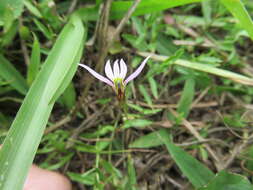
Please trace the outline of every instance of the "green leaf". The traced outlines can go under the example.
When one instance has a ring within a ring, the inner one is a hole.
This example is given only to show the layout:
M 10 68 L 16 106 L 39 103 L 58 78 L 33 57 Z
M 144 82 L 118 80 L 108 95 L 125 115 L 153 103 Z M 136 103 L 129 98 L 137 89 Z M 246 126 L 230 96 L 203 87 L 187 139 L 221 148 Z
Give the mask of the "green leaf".
M 149 77 L 148 79 L 151 89 L 151 91 L 153 95 L 155 98 L 156 99 L 158 99 L 158 91 L 157 84 L 153 77 Z
M 130 143 L 129 147 L 132 148 L 150 148 L 162 145 L 164 144 L 161 138 L 158 138 L 158 136 L 162 131 L 160 130 L 158 131 L 152 132 L 146 135 L 140 137 L 134 141 L 135 142 Z
M 210 170 L 205 166 L 193 157 L 184 151 L 180 148 L 174 145 L 170 140 L 169 135 L 166 130 L 162 130 L 159 134 L 159 138 L 163 141 L 171 156 L 185 176 L 187 177 L 194 186 L 195 188 L 199 188 L 208 183 L 215 176 L 211 170 Z
M 77 68 L 77 64 L 80 60 L 80 56 L 84 45 L 84 40 L 86 36 L 86 31 L 79 17 L 73 16 L 69 22 L 64 28 L 60 34 L 54 46 L 50 52 L 41 70 L 32 85 L 24 100 L 22 105 L 4 141 L 3 146 L 0 152 L 0 171 L 1 175 L 0 182 L 0 189 L 3 190 L 11 190 L 9 189 L 21 190 L 30 166 L 31 165 L 47 122 L 54 104 L 54 100 L 59 96 L 59 92 L 63 92 L 65 87 L 69 84 L 73 75 L 73 70 Z
M 39 71 L 40 67 L 40 44 L 38 40 L 38 39 L 34 33 L 34 41 L 33 43 L 31 56 L 30 63 L 28 66 L 27 81 L 27 82 L 30 86 L 36 77 Z
M 151 125 L 153 122 L 149 120 L 139 119 L 134 119 L 132 120 L 126 120 L 123 126 L 122 125 L 122 129 L 126 129 L 128 128 L 135 127 L 139 128 L 139 127 L 141 128 Z
M 253 79 L 230 71 L 219 68 L 213 67 L 214 66 L 198 63 L 192 62 L 184 60 L 178 60 L 174 62 L 174 64 L 179 65 L 185 67 L 186 67 L 204 72 L 209 73 L 223 77 L 227 78 L 236 82 L 238 82 L 244 84 L 253 86 Z
M 130 188 L 131 186 L 131 189 L 135 189 L 133 188 L 137 183 L 136 174 L 134 166 L 134 160 L 132 159 L 130 153 L 128 156 L 127 167 L 129 179 L 128 184 Z
M 82 174 L 75 173 L 71 172 L 67 172 L 68 177 L 69 176 L 71 180 L 87 185 L 94 185 L 95 183 L 96 177 L 96 173 L 95 169 L 92 169 Z
M 210 0 L 205 0 L 201 2 L 202 8 L 202 12 L 205 20 L 207 24 L 210 24 L 211 23 L 212 9 L 212 2 L 214 1 Z
M 24 78 L 23 77 L 15 68 L 4 56 L 0 54 L 0 76 L 4 79 L 15 89 L 19 92 L 24 95 L 27 93 L 28 87 Z
M 187 60 L 179 59 L 175 61 L 174 60 L 173 64 L 178 65 L 189 68 L 204 72 L 227 78 L 234 81 L 242 84 L 249 85 L 253 86 L 253 79 L 240 74 L 234 73 L 234 72 L 215 67 L 210 65 L 199 63 L 189 61 Z M 166 56 L 158 56 L 160 55 L 156 56 L 156 59 L 160 61 L 164 61 L 168 59 L 170 57 Z M 141 55 L 146 56 L 146 53 L 144 52 L 142 53 L 139 54 Z
M 178 0 L 174 1 L 170 0 L 144 0 L 146 1 L 141 1 L 139 5 L 137 7 L 133 14 L 133 16 L 148 14 L 160 11 L 174 7 L 185 5 L 190 3 L 199 2 L 202 0 Z M 111 18 L 116 19 L 122 18 L 124 15 L 132 5 L 134 1 L 115 1 L 112 3 L 111 12 Z
M 247 179 L 247 178 L 238 174 L 229 173 L 223 170 L 216 175 L 214 179 L 212 179 L 210 183 L 204 187 L 197 189 L 200 190 L 253 190 L 253 187 Z
M 220 0 L 221 3 L 231 12 L 233 16 L 239 20 L 240 24 L 248 33 L 251 39 L 253 40 L 253 22 L 249 14 L 245 8 L 241 0 Z
M 195 91 L 195 80 L 192 78 L 188 78 L 185 82 L 184 88 L 182 93 L 178 104 L 177 111 L 178 113 L 182 113 L 185 118 L 188 116 L 191 106 L 194 97 Z
M 157 12 L 171 8 L 188 4 L 203 1 L 201 0 L 179 0 L 175 1 L 169 0 L 145 0 L 140 3 L 133 14 L 133 16 L 137 16 L 152 13 Z M 132 5 L 134 1 L 113 1 L 112 3 L 111 10 L 110 19 L 118 19 L 122 18 Z M 80 15 L 80 17 L 87 21 L 87 20 L 96 21 L 98 18 L 98 12 L 99 7 L 98 6 L 95 6 L 91 7 L 86 7 L 78 9 L 75 13 L 79 15 Z
M 11 13 L 13 16 L 13 18 L 18 18 L 21 14 L 23 10 L 23 0 L 1 0 L 0 3 L 0 25 L 2 25 L 5 21 L 4 16 L 5 18 L 6 11 L 11 11 Z
M 75 106 L 76 98 L 76 92 L 75 90 L 74 85 L 75 84 L 71 83 L 69 85 L 63 93 L 59 100 L 60 100 L 61 103 L 69 109 L 73 108 L 74 104 Z
M 144 86 L 145 85 L 139 85 L 139 90 L 140 92 L 143 96 L 145 100 L 148 104 L 148 105 L 152 105 L 152 100 L 149 94 Z
M 38 19 L 34 18 L 33 20 L 34 22 L 38 28 L 44 35 L 46 37 L 50 40 L 53 38 L 53 32 L 39 21 Z
M 28 0 L 24 0 L 24 4 L 25 6 L 31 13 L 39 18 L 42 18 L 42 16 L 39 10 Z

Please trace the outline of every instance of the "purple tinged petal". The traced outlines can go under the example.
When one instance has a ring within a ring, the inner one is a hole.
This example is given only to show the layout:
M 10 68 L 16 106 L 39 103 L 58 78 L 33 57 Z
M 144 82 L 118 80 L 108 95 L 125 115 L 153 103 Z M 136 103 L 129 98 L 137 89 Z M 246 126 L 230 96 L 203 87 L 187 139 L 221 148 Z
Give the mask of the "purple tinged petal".
M 84 68 L 89 72 L 91 73 L 89 74 L 91 74 L 96 78 L 105 83 L 113 87 L 114 86 L 112 82 L 110 80 L 99 74 L 95 71 L 86 65 L 82 64 L 80 64 L 78 65 Z
M 105 68 L 105 73 L 108 78 L 112 81 L 114 80 L 114 76 L 111 66 L 109 59 L 106 63 Z
M 120 62 L 120 77 L 123 81 L 126 76 L 127 72 L 127 67 L 123 59 L 121 59 Z
M 120 71 L 119 68 L 118 61 L 117 59 L 114 63 L 113 69 L 114 77 L 115 78 L 119 78 Z
M 129 82 L 135 78 L 140 74 L 144 67 L 150 57 L 149 55 L 141 64 L 129 77 L 128 75 L 128 78 L 124 81 L 125 85 Z

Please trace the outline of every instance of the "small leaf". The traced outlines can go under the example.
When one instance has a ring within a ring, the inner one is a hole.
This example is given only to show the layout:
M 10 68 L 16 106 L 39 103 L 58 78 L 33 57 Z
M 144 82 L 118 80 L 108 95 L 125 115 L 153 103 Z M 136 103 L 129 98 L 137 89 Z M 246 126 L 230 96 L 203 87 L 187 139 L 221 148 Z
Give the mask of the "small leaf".
M 38 39 L 34 33 L 34 41 L 33 43 L 31 56 L 30 63 L 28 66 L 27 81 L 27 82 L 30 86 L 36 77 L 39 71 L 40 65 L 40 44 L 38 40 Z
M 131 148 L 149 148 L 159 146 L 164 144 L 164 143 L 161 138 L 158 138 L 158 136 L 161 131 L 160 130 L 158 131 L 152 132 L 146 135 L 140 137 L 133 142 L 128 146 Z
M 36 25 L 38 28 L 44 35 L 46 37 L 50 40 L 53 38 L 53 34 L 51 30 L 50 32 L 50 29 L 49 29 L 38 20 L 35 18 L 33 20 Z
M 185 82 L 184 88 L 179 101 L 177 111 L 178 113 L 182 113 L 184 117 L 187 117 L 190 110 L 194 95 L 195 91 L 195 80 L 192 78 L 188 78 Z
M 152 93 L 156 100 L 157 98 L 158 100 L 158 93 L 157 84 L 153 77 L 149 77 L 148 79 L 151 89 Z
M 68 177 L 69 176 L 71 180 L 87 185 L 93 185 L 95 184 L 96 172 L 94 168 L 82 174 L 75 173 L 71 172 L 67 172 Z
M 72 81 L 63 93 L 59 99 L 61 103 L 69 109 L 73 108 L 74 104 L 75 106 L 76 98 L 76 92 L 74 87 L 74 83 L 73 85 Z
M 22 94 L 25 95 L 28 89 L 28 87 L 24 78 L 23 77 L 16 69 L 4 56 L 0 54 L 0 76 L 4 79 L 15 89 Z
M 42 18 L 42 16 L 39 10 L 28 0 L 24 0 L 24 4 L 25 6 L 31 13 L 39 18 Z
M 143 86 L 145 85 L 139 85 L 139 88 L 140 92 L 143 96 L 145 100 L 148 104 L 148 105 L 152 105 L 152 100 L 145 87 Z
M 129 179 L 128 184 L 131 188 L 132 187 L 135 185 L 136 185 L 137 182 L 135 169 L 134 166 L 134 160 L 132 159 L 130 154 L 129 153 L 128 158 L 127 166 Z
M 139 119 L 135 119 L 133 120 L 129 120 L 125 121 L 124 126 L 123 124 L 122 129 L 125 129 L 133 127 L 141 128 L 151 125 L 153 122 L 149 120 Z

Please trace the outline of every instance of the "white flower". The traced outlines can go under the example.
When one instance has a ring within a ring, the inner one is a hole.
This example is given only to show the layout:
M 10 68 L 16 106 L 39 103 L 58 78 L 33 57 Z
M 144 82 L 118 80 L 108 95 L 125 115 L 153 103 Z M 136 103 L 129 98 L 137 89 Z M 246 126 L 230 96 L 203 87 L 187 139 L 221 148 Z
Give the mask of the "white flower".
M 128 83 L 139 75 L 143 69 L 150 56 L 148 56 L 132 74 L 125 79 L 127 72 L 127 67 L 123 59 L 120 59 L 120 61 L 116 60 L 114 63 L 113 68 L 112 70 L 111 64 L 109 60 L 106 62 L 105 69 L 105 73 L 107 77 L 107 78 L 101 75 L 86 65 L 82 64 L 79 64 L 80 66 L 84 68 L 91 73 L 94 77 L 107 84 L 113 87 L 113 88 L 116 92 L 119 95 L 124 94 L 124 91 L 125 87 Z

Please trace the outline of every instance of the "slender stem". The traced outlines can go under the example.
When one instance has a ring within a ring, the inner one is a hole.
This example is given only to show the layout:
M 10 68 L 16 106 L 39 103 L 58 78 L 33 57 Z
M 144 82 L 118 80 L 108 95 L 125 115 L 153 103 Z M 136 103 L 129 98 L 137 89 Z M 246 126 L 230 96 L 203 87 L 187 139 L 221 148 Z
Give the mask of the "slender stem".
M 114 125 L 114 129 L 112 133 L 111 134 L 111 138 L 110 136 L 111 141 L 109 147 L 109 151 L 108 158 L 109 162 L 111 162 L 112 152 L 112 146 L 115 135 L 115 132 L 117 128 L 119 119 L 120 119 L 121 113 L 121 111 L 117 116 L 116 121 Z

